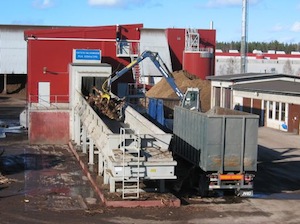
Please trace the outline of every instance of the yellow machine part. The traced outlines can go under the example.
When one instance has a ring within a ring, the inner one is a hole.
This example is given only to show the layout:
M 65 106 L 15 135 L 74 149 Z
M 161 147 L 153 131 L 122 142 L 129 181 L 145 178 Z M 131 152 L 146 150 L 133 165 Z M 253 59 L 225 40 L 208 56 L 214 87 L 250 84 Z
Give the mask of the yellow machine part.
M 111 96 L 107 93 L 103 93 L 101 96 L 102 98 L 106 98 L 108 102 L 110 100 Z

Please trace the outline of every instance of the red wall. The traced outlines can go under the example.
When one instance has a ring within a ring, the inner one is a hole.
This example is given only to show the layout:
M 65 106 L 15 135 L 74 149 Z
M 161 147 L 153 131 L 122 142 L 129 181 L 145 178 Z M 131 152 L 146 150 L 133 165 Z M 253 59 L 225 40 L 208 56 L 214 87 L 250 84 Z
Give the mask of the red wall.
M 194 75 L 195 75 L 203 80 L 207 79 L 206 78 L 206 76 L 210 76 L 211 74 L 211 68 L 212 58 L 203 56 L 198 52 L 184 52 L 183 61 L 183 69 Z
M 113 71 L 120 70 L 130 63 L 129 59 L 120 58 L 116 57 L 116 43 L 117 25 L 112 26 L 69 28 L 46 29 L 38 30 L 29 30 L 24 32 L 25 38 L 32 37 L 28 39 L 28 98 L 29 102 L 37 102 L 38 86 L 38 82 L 50 82 L 50 94 L 54 96 L 58 95 L 63 96 L 58 98 L 58 102 L 68 102 L 69 86 L 69 79 L 68 66 L 72 61 L 72 55 L 73 49 L 101 49 L 103 63 L 111 64 Z M 183 55 L 185 44 L 185 29 L 168 29 L 166 30 L 171 53 L 171 58 L 174 71 L 182 69 L 183 59 Z M 130 25 L 120 25 L 120 35 L 121 39 L 140 40 L 140 29 L 144 26 L 141 24 L 132 24 Z M 211 47 L 215 50 L 216 36 L 216 30 L 198 30 L 200 35 L 201 48 Z M 100 41 L 76 41 L 71 39 L 73 38 L 96 39 L 109 39 L 114 42 Z M 118 82 L 133 82 L 133 76 L 122 76 Z M 38 38 L 70 38 L 70 40 L 43 40 Z M 214 75 L 214 64 L 211 64 L 211 74 Z M 112 86 L 112 90 L 116 91 L 117 82 Z M 45 75 L 42 71 L 45 66 L 48 72 Z M 214 63 L 214 56 L 211 62 Z M 52 97 L 51 102 L 56 98 Z
M 38 94 L 38 82 L 50 82 L 50 95 L 69 95 L 69 79 L 68 66 L 72 61 L 72 55 L 73 49 L 100 49 L 102 56 L 102 62 L 107 63 L 112 65 L 113 71 L 116 69 L 120 70 L 130 62 L 125 60 L 126 59 L 116 57 L 116 42 L 97 41 L 51 40 L 43 40 L 38 38 L 74 38 L 97 39 L 107 39 L 116 40 L 116 26 L 104 26 L 100 27 L 78 28 L 64 28 L 41 30 L 29 30 L 24 32 L 25 38 L 32 37 L 28 39 L 28 94 L 29 96 Z M 141 39 L 139 30 L 144 26 L 141 24 L 135 24 L 131 25 L 120 25 L 120 31 L 122 39 L 137 40 Z M 127 80 L 132 81 L 132 77 L 124 76 L 117 81 L 121 82 Z M 28 101 L 36 102 L 37 98 L 35 97 L 28 97 Z M 58 98 L 60 102 L 67 102 L 66 97 Z M 43 67 L 47 67 L 48 72 L 44 75 L 43 71 Z
M 171 58 L 173 67 L 173 71 L 177 71 L 182 69 L 183 61 L 183 57 L 185 46 L 185 29 L 171 29 L 171 28 L 166 30 L 167 34 L 168 41 L 171 53 Z M 216 30 L 212 30 L 210 29 L 206 30 L 200 29 L 198 31 L 200 38 L 200 48 L 211 48 L 215 49 L 216 43 Z M 215 74 L 214 64 L 212 64 L 211 65 L 211 75 Z M 215 55 L 213 55 L 212 62 L 213 63 L 214 63 L 215 59 Z
M 29 128 L 30 126 L 29 135 L 30 144 L 67 144 L 70 139 L 69 123 L 70 117 L 69 112 L 49 111 L 38 111 L 36 112 L 31 112 L 29 120 L 30 121 Z

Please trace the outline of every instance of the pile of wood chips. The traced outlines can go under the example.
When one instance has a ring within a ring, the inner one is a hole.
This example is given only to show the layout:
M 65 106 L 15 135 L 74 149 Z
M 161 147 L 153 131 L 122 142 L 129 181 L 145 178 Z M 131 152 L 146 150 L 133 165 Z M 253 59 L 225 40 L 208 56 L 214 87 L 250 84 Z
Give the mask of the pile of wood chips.
M 175 82 L 179 89 L 184 93 L 186 92 L 187 88 L 191 87 L 200 89 L 200 91 L 201 111 L 204 112 L 208 111 L 210 108 L 211 88 L 211 84 L 209 80 L 203 80 L 191 74 L 184 70 L 179 70 L 181 71 L 176 71 L 172 73 L 173 76 L 175 80 Z M 177 98 L 176 94 L 169 84 L 167 83 L 166 79 L 161 79 L 158 83 L 151 88 L 146 94 L 147 97 L 156 98 Z

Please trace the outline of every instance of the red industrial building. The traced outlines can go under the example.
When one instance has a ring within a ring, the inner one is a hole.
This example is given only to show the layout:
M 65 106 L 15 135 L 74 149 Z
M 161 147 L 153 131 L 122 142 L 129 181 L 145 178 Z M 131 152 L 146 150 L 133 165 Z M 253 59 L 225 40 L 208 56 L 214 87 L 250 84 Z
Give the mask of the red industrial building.
M 141 34 L 145 29 L 142 24 L 131 24 L 129 25 L 119 25 L 79 28 L 64 28 L 36 30 L 27 30 L 24 34 L 28 47 L 28 93 L 27 97 L 28 101 L 28 110 L 26 114 L 29 131 L 29 138 L 31 143 L 47 143 L 56 144 L 67 143 L 70 138 L 70 121 L 69 117 L 70 109 L 70 85 L 71 75 L 69 69 L 70 64 L 85 64 L 84 60 L 77 62 L 74 58 L 74 50 L 89 50 L 90 54 L 92 50 L 98 50 L 99 54 L 97 60 L 92 64 L 89 60 L 89 65 L 102 64 L 107 64 L 111 66 L 113 72 L 120 70 L 131 62 L 132 59 L 140 54 Z M 171 62 L 171 70 L 176 71 L 181 69 L 185 69 L 203 79 L 207 76 L 214 75 L 214 52 L 216 40 L 216 34 L 215 30 L 197 30 L 199 41 L 196 51 L 193 45 L 187 50 L 186 29 L 165 29 L 164 31 L 169 50 L 162 49 L 163 53 L 169 55 Z M 134 82 L 134 75 L 124 75 L 112 87 L 113 92 L 118 92 L 118 83 L 127 83 Z M 155 46 L 148 46 L 149 50 L 155 49 Z

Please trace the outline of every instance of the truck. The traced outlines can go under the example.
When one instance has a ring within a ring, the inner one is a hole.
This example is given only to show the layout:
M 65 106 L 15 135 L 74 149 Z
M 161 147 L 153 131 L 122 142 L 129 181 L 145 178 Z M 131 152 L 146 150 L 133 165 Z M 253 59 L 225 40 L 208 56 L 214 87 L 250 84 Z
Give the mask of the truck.
M 175 106 L 174 111 L 174 120 L 172 149 L 175 156 L 182 158 L 194 166 L 198 168 L 198 188 L 200 196 L 207 196 L 211 192 L 218 190 L 224 191 L 227 190 L 233 190 L 236 195 L 243 197 L 247 196 L 251 197 L 253 194 L 253 183 L 257 166 L 257 151 L 258 125 L 259 117 L 256 115 L 220 107 L 215 107 L 205 113 L 188 110 L 182 107 Z

